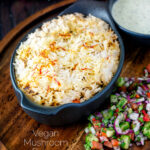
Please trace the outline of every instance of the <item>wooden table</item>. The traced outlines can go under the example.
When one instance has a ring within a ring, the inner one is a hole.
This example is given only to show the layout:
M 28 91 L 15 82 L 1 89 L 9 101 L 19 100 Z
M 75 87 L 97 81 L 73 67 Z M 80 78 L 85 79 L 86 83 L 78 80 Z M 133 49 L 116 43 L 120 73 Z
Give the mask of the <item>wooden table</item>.
M 0 150 L 7 150 L 5 149 L 12 150 L 83 150 L 84 138 L 84 129 L 87 122 L 86 121 L 82 121 L 72 125 L 60 127 L 52 127 L 45 125 L 39 123 L 29 117 L 21 108 L 18 103 L 13 89 L 11 83 L 9 73 L 9 64 L 12 53 L 14 49 L 19 41 L 29 29 L 41 22 L 56 15 L 64 9 L 69 5 L 76 1 L 74 0 L 64 0 L 63 2 L 57 3 L 46 8 L 29 17 L 18 25 L 6 35 L 0 43 Z M 150 48 L 139 47 L 135 47 L 132 43 L 125 42 L 126 48 L 126 53 L 124 66 L 121 75 L 129 77 L 134 76 L 141 76 L 143 72 L 143 67 L 150 63 Z M 131 150 L 150 150 L 150 142 L 147 142 L 145 146 L 137 148 L 135 145 Z
M 46 8 L 46 7 L 59 2 L 63 0 L 0 0 L 0 40 L 13 28 L 19 23 L 28 17 L 32 15 L 38 11 L 43 9 Z

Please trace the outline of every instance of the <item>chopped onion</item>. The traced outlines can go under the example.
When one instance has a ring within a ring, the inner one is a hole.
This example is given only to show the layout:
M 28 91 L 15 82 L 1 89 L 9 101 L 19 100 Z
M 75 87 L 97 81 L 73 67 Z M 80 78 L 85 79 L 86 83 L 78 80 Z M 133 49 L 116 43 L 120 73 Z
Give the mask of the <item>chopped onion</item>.
M 131 113 L 129 116 L 129 117 L 131 120 L 135 120 L 136 122 L 137 118 L 138 120 L 139 114 L 134 112 L 135 113 Z
M 127 131 L 122 131 L 119 125 L 121 121 L 125 120 L 125 115 L 124 114 L 120 114 L 120 116 L 119 114 L 114 123 L 114 128 L 117 134 L 121 134 L 122 135 L 127 134 L 131 132 L 130 129 L 125 130 Z
M 130 78 L 126 77 L 123 79 L 127 82 L 129 79 Z
M 136 145 L 139 146 L 141 145 L 141 142 L 136 142 Z
M 133 124 L 136 126 L 133 128 L 134 132 L 137 132 L 140 128 L 140 122 L 138 121 L 133 121 Z
M 126 120 L 127 122 L 131 122 L 131 121 L 128 117 Z
M 146 109 L 149 113 L 150 111 L 150 104 L 149 102 L 146 106 Z
M 108 141 L 108 139 L 104 136 L 100 136 L 100 141 Z
M 120 150 L 120 149 L 119 145 L 118 147 L 114 147 L 113 146 L 114 150 Z
M 120 94 L 118 93 L 114 94 L 117 96 L 120 96 Z
M 95 113 L 96 117 L 102 118 L 102 114 L 99 112 L 97 112 Z
M 150 101 L 145 101 L 146 104 L 150 103 L 148 102 Z
M 126 85 L 124 86 L 129 87 L 130 83 L 129 81 L 124 84 Z
M 144 145 L 144 137 L 142 137 L 141 140 L 141 144 Z
M 142 94 L 143 90 L 141 87 L 138 87 L 137 92 L 138 94 L 143 95 L 143 92 Z
M 128 97 L 126 97 L 129 102 L 131 99 L 129 95 L 126 96 Z
M 138 99 L 137 99 L 134 101 L 132 102 L 137 103 L 145 101 L 145 98 L 143 97 Z
M 89 129 L 87 128 L 85 128 L 85 133 L 89 133 Z
M 92 127 L 90 127 L 90 130 L 93 135 L 97 134 L 96 133 L 95 129 Z

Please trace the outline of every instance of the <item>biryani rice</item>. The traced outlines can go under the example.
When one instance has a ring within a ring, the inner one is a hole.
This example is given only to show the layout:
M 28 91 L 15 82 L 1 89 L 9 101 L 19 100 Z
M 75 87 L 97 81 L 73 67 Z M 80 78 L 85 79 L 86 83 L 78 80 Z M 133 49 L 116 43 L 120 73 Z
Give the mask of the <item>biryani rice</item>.
M 89 99 L 97 93 L 101 91 L 111 80 L 117 69 L 119 62 L 120 49 L 117 37 L 113 31 L 112 31 L 107 23 L 102 20 L 91 15 L 84 17 L 82 14 L 76 13 L 75 14 L 71 14 L 60 16 L 56 19 L 43 23 L 43 25 L 32 33 L 29 34 L 27 40 L 21 43 L 18 49 L 17 49 L 14 63 L 16 80 L 19 88 L 30 98 L 36 103 L 48 106 L 61 105 L 67 103 L 78 102 L 82 102 Z

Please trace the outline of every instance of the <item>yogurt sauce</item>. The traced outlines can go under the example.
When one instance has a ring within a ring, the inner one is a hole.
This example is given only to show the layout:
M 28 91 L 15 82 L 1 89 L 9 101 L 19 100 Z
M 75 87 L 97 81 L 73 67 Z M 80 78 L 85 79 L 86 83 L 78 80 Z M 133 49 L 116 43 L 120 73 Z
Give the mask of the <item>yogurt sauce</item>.
M 150 34 L 150 0 L 117 0 L 114 4 L 112 10 L 112 15 L 117 23 L 123 27 L 129 30 L 140 33 L 146 34 Z

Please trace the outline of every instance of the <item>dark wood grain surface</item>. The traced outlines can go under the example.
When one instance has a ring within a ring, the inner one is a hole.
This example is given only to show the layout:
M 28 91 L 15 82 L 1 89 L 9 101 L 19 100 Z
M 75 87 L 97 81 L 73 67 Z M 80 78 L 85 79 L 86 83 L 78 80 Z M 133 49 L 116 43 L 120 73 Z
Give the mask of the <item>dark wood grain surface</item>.
M 72 125 L 60 127 L 53 127 L 41 124 L 37 122 L 31 118 L 23 111 L 19 105 L 13 89 L 11 83 L 9 73 L 9 65 L 11 56 L 14 49 L 19 41 L 24 35 L 28 31 L 36 25 L 41 22 L 56 15 L 76 0 L 64 0 L 59 3 L 53 4 L 31 16 L 22 22 L 9 32 L 8 32 L 6 36 L 0 42 L 0 150 L 53 150 L 84 150 L 84 129 L 86 125 L 87 121 L 81 121 Z M 150 63 L 150 48 L 148 47 L 146 48 L 138 46 L 134 46 L 133 43 L 128 43 L 125 39 L 126 51 L 125 61 L 121 75 L 129 77 L 134 76 L 142 76 L 143 70 L 142 72 L 143 67 Z M 137 147 L 135 146 L 130 149 L 135 150 L 150 150 L 150 142 L 146 142 L 146 145 L 143 147 Z
M 13 28 L 19 23 L 28 17 L 40 10 L 42 10 L 42 9 L 59 2 L 63 0 L 0 0 L 0 40 Z

